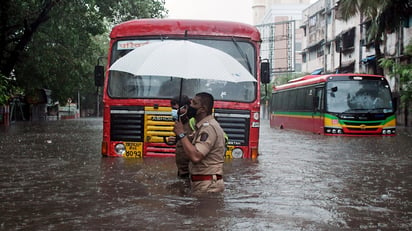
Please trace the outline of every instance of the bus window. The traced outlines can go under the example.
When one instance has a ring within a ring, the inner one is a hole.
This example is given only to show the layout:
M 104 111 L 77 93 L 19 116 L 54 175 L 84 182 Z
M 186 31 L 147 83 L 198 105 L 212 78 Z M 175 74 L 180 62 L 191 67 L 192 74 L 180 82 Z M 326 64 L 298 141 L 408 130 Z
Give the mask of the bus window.
M 202 91 L 210 93 L 218 100 L 224 101 L 245 102 L 252 102 L 256 100 L 256 83 L 250 82 L 233 83 L 222 81 L 191 79 L 182 79 L 174 77 L 142 76 L 137 77 L 124 72 L 110 71 L 109 76 L 109 80 L 108 91 L 111 98 L 172 98 L 179 93 L 180 85 L 182 80 L 182 94 L 193 96 L 197 93 Z M 255 57 L 253 45 L 248 42 L 244 42 L 228 40 L 200 39 L 191 39 L 190 41 L 218 49 L 232 56 L 254 74 L 256 69 L 254 59 Z M 125 49 L 122 45 L 124 41 L 119 41 L 113 45 L 112 59 L 112 63 L 117 59 L 123 56 L 133 49 Z M 132 42 L 138 44 L 146 44 L 161 41 L 159 40 L 127 40 L 127 42 Z
M 323 88 L 317 88 L 315 92 L 316 92 L 316 94 L 314 98 L 315 99 L 314 102 L 314 107 L 315 111 L 321 111 L 319 112 L 323 111 Z
M 337 81 L 328 83 L 327 88 L 327 108 L 329 112 L 335 112 L 339 113 L 344 112 L 382 112 L 386 113 L 393 112 L 392 101 L 389 86 L 381 81 L 364 80 L 362 81 Z

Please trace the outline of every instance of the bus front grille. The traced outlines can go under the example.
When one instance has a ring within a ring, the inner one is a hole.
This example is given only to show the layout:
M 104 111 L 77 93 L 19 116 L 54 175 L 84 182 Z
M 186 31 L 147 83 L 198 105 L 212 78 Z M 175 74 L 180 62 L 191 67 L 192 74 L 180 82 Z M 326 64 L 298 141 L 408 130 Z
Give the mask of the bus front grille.
M 366 121 L 358 122 L 347 121 L 343 121 L 345 125 L 356 126 L 361 126 L 359 125 L 364 124 L 368 126 L 378 126 L 382 124 L 382 122 L 381 121 L 375 122 L 370 122 Z
M 172 136 L 176 136 L 173 131 L 174 123 L 171 116 L 170 107 L 160 107 L 156 108 L 152 107 L 145 107 L 145 130 L 144 139 L 145 145 L 144 156 L 167 156 L 174 155 L 175 148 L 174 145 L 166 145 L 164 138 Z
M 110 108 L 110 136 L 112 141 L 126 141 L 141 142 L 143 141 L 144 127 L 144 112 L 143 107 L 129 106 L 114 106 Z
M 378 128 L 367 128 L 353 127 L 349 127 L 346 129 L 353 131 L 378 131 Z
M 249 135 L 250 111 L 246 110 L 238 110 L 216 109 L 214 114 L 216 119 L 228 137 L 229 138 L 228 145 L 248 145 L 249 139 L 248 140 Z
M 147 143 L 144 153 L 145 153 L 145 156 L 174 156 L 175 154 L 175 146 L 171 146 L 164 143 Z

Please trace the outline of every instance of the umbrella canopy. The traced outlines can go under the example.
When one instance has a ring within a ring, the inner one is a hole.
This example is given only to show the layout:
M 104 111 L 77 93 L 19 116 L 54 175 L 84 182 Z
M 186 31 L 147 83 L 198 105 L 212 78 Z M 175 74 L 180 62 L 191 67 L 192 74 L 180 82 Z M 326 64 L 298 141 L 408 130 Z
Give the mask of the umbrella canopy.
M 185 40 L 167 40 L 148 44 L 137 48 L 127 54 L 115 62 L 108 70 L 127 72 L 137 76 L 142 76 L 146 75 L 153 76 L 176 77 L 184 79 L 196 79 L 217 80 L 237 83 L 238 82 L 257 82 L 251 73 L 235 59 L 231 56 L 217 49 Z

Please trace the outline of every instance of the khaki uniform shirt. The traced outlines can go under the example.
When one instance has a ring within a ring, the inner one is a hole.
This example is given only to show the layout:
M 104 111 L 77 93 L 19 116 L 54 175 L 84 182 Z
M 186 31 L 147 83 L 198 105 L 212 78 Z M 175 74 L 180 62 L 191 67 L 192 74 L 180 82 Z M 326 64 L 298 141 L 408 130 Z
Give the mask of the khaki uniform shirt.
M 224 160 L 225 144 L 224 131 L 217 122 L 211 114 L 196 124 L 196 129 L 195 134 L 193 138 L 192 144 L 194 144 L 197 150 L 203 154 L 203 159 L 198 163 L 193 163 L 191 161 L 189 166 L 191 175 L 215 175 L 213 174 L 223 175 L 223 166 Z

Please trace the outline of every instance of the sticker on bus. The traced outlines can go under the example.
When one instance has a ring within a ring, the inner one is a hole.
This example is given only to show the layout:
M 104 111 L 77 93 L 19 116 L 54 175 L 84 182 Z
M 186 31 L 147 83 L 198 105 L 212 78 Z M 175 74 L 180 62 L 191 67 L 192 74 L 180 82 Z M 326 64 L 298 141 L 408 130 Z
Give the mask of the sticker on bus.
M 118 41 L 117 45 L 117 49 L 120 50 L 130 50 L 146 45 L 150 43 L 157 42 L 156 40 L 150 40 L 152 41 L 144 40 L 126 40 L 124 41 Z

